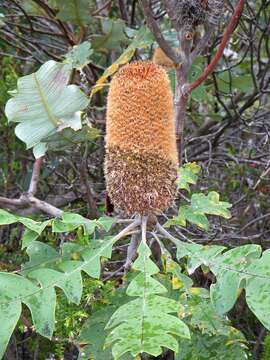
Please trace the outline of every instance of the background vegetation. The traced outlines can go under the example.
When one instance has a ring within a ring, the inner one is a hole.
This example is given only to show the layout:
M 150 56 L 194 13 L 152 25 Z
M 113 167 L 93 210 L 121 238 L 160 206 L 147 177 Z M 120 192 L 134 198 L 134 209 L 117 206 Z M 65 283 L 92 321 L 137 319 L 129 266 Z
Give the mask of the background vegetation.
M 43 221 L 59 215 L 58 211 L 77 214 L 89 219 L 102 219 L 96 233 L 83 231 L 82 220 L 78 221 L 79 226 L 58 224 L 50 225 L 42 233 L 38 240 L 58 250 L 65 243 L 84 246 L 89 244 L 89 236 L 103 235 L 112 226 L 112 234 L 117 234 L 121 228 L 119 224 L 123 216 L 116 217 L 106 195 L 103 170 L 107 82 L 120 65 L 132 59 L 151 59 L 158 44 L 147 26 L 145 12 L 136 0 L 101 1 L 83 0 L 26 0 L 22 1 L 2 0 L 0 8 L 0 207 L 20 216 Z M 269 146 L 270 116 L 269 94 L 270 90 L 270 2 L 266 0 L 247 1 L 242 15 L 218 64 L 204 82 L 192 92 L 186 104 L 186 119 L 181 144 L 182 164 L 196 162 L 201 168 L 198 180 L 199 168 L 193 165 L 189 173 L 191 180 L 180 186 L 181 191 L 175 207 L 162 216 L 161 223 L 176 216 L 178 207 L 184 205 L 188 198 L 187 184 L 192 184 L 192 192 L 210 193 L 217 190 L 223 200 L 232 204 L 230 219 L 223 213 L 207 212 L 225 217 L 210 217 L 210 221 L 200 226 L 201 218 L 190 221 L 190 214 L 185 228 L 182 218 L 175 221 L 175 235 L 200 245 L 222 245 L 235 250 L 241 245 L 260 245 L 264 251 L 269 249 L 270 216 L 269 199 L 270 150 Z M 111 349 L 103 350 L 104 327 L 116 308 L 127 301 L 124 291 L 134 278 L 134 272 L 128 273 L 127 250 L 129 242 L 128 238 L 115 245 L 111 260 L 102 263 L 100 280 L 83 274 L 84 285 L 81 305 L 70 304 L 61 291 L 57 289 L 56 328 L 50 341 L 35 331 L 28 308 L 24 307 L 17 326 L 11 338 L 5 355 L 6 359 L 87 359 L 111 359 Z M 192 330 L 192 341 L 179 340 L 180 351 L 177 356 L 166 350 L 157 359 L 236 359 L 249 358 L 270 359 L 270 339 L 267 328 L 255 316 L 246 303 L 244 294 L 239 291 L 236 303 L 225 317 L 216 313 L 209 299 L 209 287 L 215 280 L 215 272 L 197 266 L 192 274 L 193 288 L 186 277 L 188 265 L 180 259 L 180 265 L 176 265 L 174 247 L 170 249 L 174 255 L 171 264 L 155 240 L 150 244 L 155 260 L 161 270 L 157 277 L 169 290 L 172 298 L 180 296 L 188 311 L 180 316 Z M 48 60 L 72 64 L 71 79 L 90 99 L 82 118 L 82 129 L 77 132 L 69 128 L 62 130 L 62 136 L 52 135 L 46 139 L 48 149 L 44 158 L 36 162 L 32 152 L 15 134 L 16 123 L 8 122 L 4 108 L 20 77 L 36 72 Z M 24 222 L 0 220 L 0 224 L 11 224 L 0 227 L 0 271 L 16 272 L 28 258 L 25 248 L 33 239 L 29 233 L 25 234 Z M 212 14 L 213 24 L 220 17 L 218 24 L 211 28 L 211 37 L 201 54 L 197 56 L 187 75 L 190 83 L 198 77 L 211 61 L 238 2 L 225 1 L 221 12 Z M 154 21 L 159 25 L 165 38 L 173 48 L 177 46 L 177 40 L 162 1 L 151 0 L 150 4 Z M 173 91 L 177 82 L 174 69 L 169 69 Z M 33 183 L 33 165 L 39 180 Z M 209 1 L 209 6 L 219 6 L 219 1 Z M 201 30 L 199 26 L 193 36 L 199 36 Z M 104 215 L 113 215 L 111 223 Z M 154 358 L 144 353 L 142 359 Z M 184 275 L 179 277 L 180 269 Z

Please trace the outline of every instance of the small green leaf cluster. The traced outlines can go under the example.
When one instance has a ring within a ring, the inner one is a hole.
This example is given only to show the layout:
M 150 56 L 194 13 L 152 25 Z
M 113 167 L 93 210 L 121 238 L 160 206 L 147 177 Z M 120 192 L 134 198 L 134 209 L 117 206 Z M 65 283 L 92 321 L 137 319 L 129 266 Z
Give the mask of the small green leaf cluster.
M 209 223 L 208 219 L 206 215 L 214 215 L 223 217 L 229 219 L 231 216 L 229 209 L 232 206 L 228 202 L 220 201 L 220 197 L 218 193 L 213 190 L 206 195 L 202 193 L 193 193 L 191 197 L 189 205 L 180 205 L 178 212 L 178 216 L 171 218 L 166 224 L 167 227 L 174 225 L 186 226 L 187 221 L 191 223 L 196 225 L 202 229 L 207 230 L 209 229 Z M 179 169 L 178 174 L 177 184 L 179 189 L 184 189 L 190 192 L 190 184 L 196 184 L 198 179 L 198 175 L 200 168 L 197 164 L 193 163 L 186 163 L 183 167 Z

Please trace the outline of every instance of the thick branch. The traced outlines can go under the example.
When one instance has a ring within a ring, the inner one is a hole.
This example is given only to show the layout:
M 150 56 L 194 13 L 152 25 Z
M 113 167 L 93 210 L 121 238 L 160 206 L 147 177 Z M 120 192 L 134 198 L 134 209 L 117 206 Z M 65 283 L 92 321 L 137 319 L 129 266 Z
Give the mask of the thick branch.
M 11 199 L 3 197 L 0 197 L 0 208 L 6 208 L 15 211 L 18 209 L 26 208 L 30 207 L 34 208 L 54 217 L 60 217 L 62 214 L 62 210 L 50 204 L 35 197 L 30 194 L 26 193 L 23 193 L 20 198 L 16 199 Z
M 207 66 L 203 72 L 200 76 L 200 77 L 190 84 L 188 86 L 184 92 L 189 93 L 203 82 L 213 70 L 222 56 L 224 50 L 226 46 L 230 36 L 233 31 L 242 12 L 244 6 L 245 0 L 240 0 L 234 11 L 234 13 L 230 21 L 228 26 L 225 31 L 221 42 L 217 51 L 215 55 L 208 66 Z

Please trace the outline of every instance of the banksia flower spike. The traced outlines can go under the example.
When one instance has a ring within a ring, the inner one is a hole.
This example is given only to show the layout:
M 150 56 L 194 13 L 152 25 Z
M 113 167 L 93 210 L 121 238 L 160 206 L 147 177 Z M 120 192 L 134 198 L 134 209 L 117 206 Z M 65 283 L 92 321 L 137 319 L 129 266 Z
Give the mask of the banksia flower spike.
M 159 66 L 150 62 L 134 62 L 123 67 L 113 78 L 109 90 L 107 106 L 107 124 L 105 170 L 107 189 L 109 195 L 116 208 L 123 210 L 128 215 L 141 214 L 139 215 L 157 214 L 168 208 L 173 201 L 176 193 L 177 159 L 176 141 L 173 117 L 173 100 L 169 82 L 165 71 Z
M 153 63 L 157 64 L 161 66 L 166 70 L 173 69 L 175 68 L 175 64 L 173 62 L 164 52 L 161 48 L 156 48 L 154 51 L 153 57 L 152 59 Z

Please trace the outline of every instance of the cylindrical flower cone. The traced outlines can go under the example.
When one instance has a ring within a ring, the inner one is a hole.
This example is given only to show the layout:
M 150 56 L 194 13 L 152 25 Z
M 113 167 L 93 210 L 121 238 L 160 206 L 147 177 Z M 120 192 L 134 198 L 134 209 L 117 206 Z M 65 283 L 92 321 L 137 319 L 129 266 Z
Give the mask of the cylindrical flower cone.
M 176 191 L 175 181 L 177 176 L 177 155 L 175 131 L 173 117 L 173 99 L 169 81 L 165 71 L 158 65 L 148 62 L 134 62 L 123 67 L 112 79 L 108 95 L 107 112 L 105 174 L 108 193 L 115 207 L 122 210 L 128 215 L 138 214 L 142 215 L 153 214 L 158 214 L 167 209 L 173 202 Z
M 161 48 L 155 48 L 153 56 L 152 61 L 156 64 L 161 66 L 167 70 L 176 68 L 175 67 L 175 65 L 173 62 L 164 52 Z

